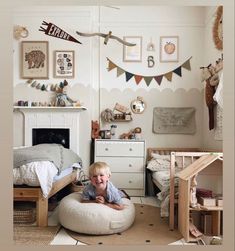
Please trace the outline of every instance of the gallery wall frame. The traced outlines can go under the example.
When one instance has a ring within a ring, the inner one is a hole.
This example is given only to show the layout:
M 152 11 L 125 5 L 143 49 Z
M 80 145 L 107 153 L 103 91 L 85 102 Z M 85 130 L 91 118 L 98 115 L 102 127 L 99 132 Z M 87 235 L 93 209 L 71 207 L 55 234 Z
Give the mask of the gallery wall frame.
M 54 77 L 57 78 L 74 78 L 75 72 L 74 74 L 75 66 L 75 52 L 72 50 L 58 50 L 54 51 Z
M 24 79 L 48 79 L 49 77 L 49 55 L 48 53 L 49 49 L 49 45 L 48 41 L 22 41 L 21 44 L 21 77 Z
M 135 46 L 128 46 L 124 45 L 123 48 L 123 61 L 126 62 L 141 62 L 142 60 L 142 37 L 140 36 L 125 36 L 124 38 L 123 36 L 123 40 L 128 42 L 136 44 Z
M 177 36 L 161 36 L 160 39 L 160 62 L 178 62 L 179 60 L 179 37 Z

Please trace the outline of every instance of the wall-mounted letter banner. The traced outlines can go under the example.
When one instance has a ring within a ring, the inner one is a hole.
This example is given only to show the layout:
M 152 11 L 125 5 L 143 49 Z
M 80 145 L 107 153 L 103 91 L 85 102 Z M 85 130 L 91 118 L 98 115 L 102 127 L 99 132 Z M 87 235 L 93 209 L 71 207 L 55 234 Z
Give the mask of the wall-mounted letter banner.
M 161 85 L 161 83 L 164 76 L 168 81 L 172 81 L 173 72 L 174 73 L 181 77 L 182 77 L 182 68 L 184 68 L 190 71 L 191 69 L 190 60 L 192 57 L 192 56 L 188 59 L 182 64 L 175 69 L 171 71 L 161 74 L 152 76 L 148 76 L 140 75 L 133 73 L 127 71 L 118 66 L 114 63 L 108 58 L 107 57 L 108 62 L 108 66 L 107 70 L 110 71 L 116 68 L 117 70 L 117 77 L 118 77 L 125 73 L 126 82 L 128 82 L 133 76 L 135 80 L 135 81 L 137 85 L 141 82 L 142 79 L 144 79 L 147 86 L 149 86 L 152 80 L 154 79 L 158 84 L 159 85 Z
M 48 22 L 43 21 L 42 25 L 48 26 L 45 28 L 41 26 L 40 27 L 39 31 L 45 32 L 46 35 L 52 36 L 57 38 L 62 39 L 69 41 L 74 42 L 81 44 L 79 41 L 57 26 L 51 23 L 46 23 Z

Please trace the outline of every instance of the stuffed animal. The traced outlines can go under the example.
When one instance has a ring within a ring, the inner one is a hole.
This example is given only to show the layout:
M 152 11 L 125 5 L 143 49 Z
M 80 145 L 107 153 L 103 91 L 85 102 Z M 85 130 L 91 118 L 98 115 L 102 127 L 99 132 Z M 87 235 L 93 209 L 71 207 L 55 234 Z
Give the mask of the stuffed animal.
M 98 121 L 93 121 L 92 119 L 91 124 L 91 129 L 92 127 L 91 136 L 92 139 L 96 139 L 100 138 L 99 134 L 100 130 L 100 127 Z
M 56 97 L 55 106 L 61 107 L 72 106 L 73 106 L 74 103 L 76 103 L 76 101 L 74 101 L 70 98 L 67 95 L 67 89 L 68 83 L 65 79 L 63 83 L 62 81 L 59 86 L 55 91 L 56 91 Z
M 112 110 L 107 108 L 106 110 L 105 108 L 105 110 L 101 112 L 101 116 L 102 120 L 106 121 L 104 122 L 109 122 L 114 121 L 114 114 Z

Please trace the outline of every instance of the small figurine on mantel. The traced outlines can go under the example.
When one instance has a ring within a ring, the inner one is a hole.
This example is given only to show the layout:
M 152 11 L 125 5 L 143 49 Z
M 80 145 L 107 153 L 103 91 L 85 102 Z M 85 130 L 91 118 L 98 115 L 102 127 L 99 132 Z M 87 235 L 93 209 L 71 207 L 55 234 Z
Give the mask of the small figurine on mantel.
M 56 94 L 56 97 L 55 106 L 61 107 L 72 106 L 78 102 L 73 100 L 69 97 L 68 98 L 67 91 L 68 83 L 65 79 L 64 82 L 62 82 L 60 83 L 58 88 L 55 90 Z

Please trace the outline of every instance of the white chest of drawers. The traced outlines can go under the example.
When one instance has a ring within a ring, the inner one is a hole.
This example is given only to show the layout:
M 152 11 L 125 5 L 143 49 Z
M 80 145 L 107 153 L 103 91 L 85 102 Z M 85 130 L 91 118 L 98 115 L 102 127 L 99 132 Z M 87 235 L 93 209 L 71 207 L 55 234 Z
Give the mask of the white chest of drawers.
M 116 187 L 123 189 L 131 196 L 145 196 L 145 140 L 108 140 L 96 139 L 95 142 L 95 155 L 94 160 L 95 162 L 100 161 L 106 162 L 110 167 L 112 173 L 111 180 Z

